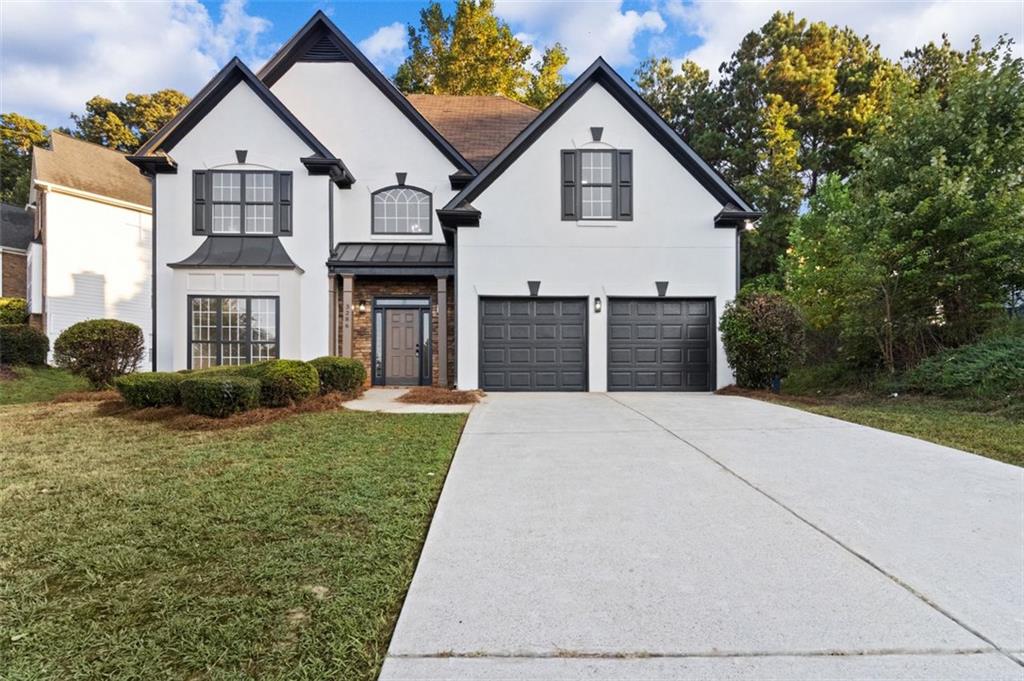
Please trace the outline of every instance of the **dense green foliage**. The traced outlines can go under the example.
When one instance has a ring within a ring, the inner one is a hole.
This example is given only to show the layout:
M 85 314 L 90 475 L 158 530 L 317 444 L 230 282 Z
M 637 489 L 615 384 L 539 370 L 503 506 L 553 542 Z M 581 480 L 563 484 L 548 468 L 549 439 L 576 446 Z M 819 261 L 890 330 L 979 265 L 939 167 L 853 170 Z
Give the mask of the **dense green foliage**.
M 953 63 L 940 81 L 943 88 L 905 85 L 897 90 L 890 113 L 860 149 L 856 166 L 845 181 L 831 177 L 811 201 L 811 210 L 800 219 L 791 236 L 792 247 L 787 260 L 787 284 L 814 328 L 833 330 L 840 342 L 840 355 L 866 364 L 877 358 L 892 373 L 942 348 L 958 346 L 976 340 L 1001 313 L 1011 289 L 1024 287 L 1024 99 L 1024 61 L 1013 58 L 1009 45 L 1002 44 L 986 52 L 979 46 Z
M 316 369 L 310 364 L 302 361 L 281 359 L 236 367 L 235 374 L 257 380 L 261 386 L 260 405 L 270 407 L 280 407 L 302 402 L 317 394 L 321 385 Z
M 26 323 L 29 315 L 27 302 L 24 298 L 10 297 L 0 297 L 0 324 L 21 324 Z
M 72 114 L 71 117 L 75 124 L 74 136 L 97 144 L 131 154 L 180 111 L 190 101 L 187 96 L 177 90 L 165 89 L 149 94 L 128 93 L 123 101 L 116 102 L 97 95 L 86 102 L 84 114 Z
M 16 113 L 12 112 L 0 114 L 0 201 L 20 206 L 28 203 L 31 162 L 31 150 L 33 146 L 45 144 L 48 134 L 46 126 L 39 122 Z
M 558 43 L 545 50 L 539 61 L 529 66 L 532 48 L 517 37 L 506 22 L 495 16 L 493 0 L 456 0 L 454 13 L 446 15 L 441 3 L 433 2 L 420 11 L 420 26 L 408 26 L 410 56 L 398 67 L 395 76 L 396 85 L 405 93 L 468 95 L 501 95 L 543 108 L 559 95 L 565 86 L 560 72 L 569 61 L 565 51 Z
M 788 374 L 791 367 L 803 358 L 804 336 L 804 323 L 795 307 L 782 294 L 775 292 L 745 292 L 727 305 L 720 322 L 723 343 L 730 366 L 735 370 L 738 386 L 750 388 L 767 388 L 774 378 L 783 378 Z
M 181 402 L 188 411 L 197 414 L 218 418 L 222 418 L 257 407 L 260 403 L 261 385 L 257 379 L 222 373 L 213 372 L 187 375 L 179 383 Z
M 791 13 L 778 12 L 758 30 L 747 34 L 713 81 L 706 69 L 686 60 L 677 70 L 668 58 L 644 61 L 633 77 L 642 95 L 672 126 L 748 200 L 766 213 L 756 231 L 743 235 L 743 276 L 750 277 L 775 270 L 803 200 L 815 193 L 822 178 L 831 175 L 843 176 L 852 168 L 855 149 L 887 108 L 893 84 L 906 77 L 897 65 L 881 56 L 878 46 L 847 28 L 798 19 Z
M 1 324 L 0 329 L 0 364 L 22 365 L 45 365 L 49 350 L 49 339 L 43 332 L 26 324 Z
M 135 371 L 141 363 L 144 353 L 144 339 L 142 331 L 137 325 L 114 319 L 95 319 L 77 323 L 64 330 L 54 344 L 54 356 L 56 364 L 88 379 L 93 386 L 98 388 L 110 385 L 114 378 Z
M 345 393 L 351 393 L 361 389 L 366 379 L 366 371 L 364 365 L 358 359 L 326 356 L 311 360 L 309 364 L 315 368 L 319 377 L 320 391 L 322 395 L 334 391 Z
M 169 372 L 148 372 L 146 373 L 132 373 L 115 379 L 114 384 L 127 404 L 133 407 L 139 408 L 173 406 L 181 403 L 180 384 L 188 374 Z
M 993 400 L 1014 400 L 1024 404 L 1024 336 L 1007 335 L 985 339 L 964 347 L 947 350 L 925 359 L 906 375 L 906 385 L 916 391 L 948 397 L 974 397 Z

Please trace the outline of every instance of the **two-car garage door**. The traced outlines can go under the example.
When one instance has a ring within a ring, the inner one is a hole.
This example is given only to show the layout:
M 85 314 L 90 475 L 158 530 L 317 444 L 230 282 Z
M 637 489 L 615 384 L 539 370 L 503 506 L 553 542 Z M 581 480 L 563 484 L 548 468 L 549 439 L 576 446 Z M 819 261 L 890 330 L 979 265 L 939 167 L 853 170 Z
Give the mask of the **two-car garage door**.
M 579 391 L 587 389 L 587 331 L 588 301 L 584 298 L 538 298 L 482 298 L 480 306 L 480 388 L 492 391 Z M 713 302 L 705 299 L 633 298 L 610 298 L 608 307 L 608 390 L 675 391 L 710 391 L 713 385 Z

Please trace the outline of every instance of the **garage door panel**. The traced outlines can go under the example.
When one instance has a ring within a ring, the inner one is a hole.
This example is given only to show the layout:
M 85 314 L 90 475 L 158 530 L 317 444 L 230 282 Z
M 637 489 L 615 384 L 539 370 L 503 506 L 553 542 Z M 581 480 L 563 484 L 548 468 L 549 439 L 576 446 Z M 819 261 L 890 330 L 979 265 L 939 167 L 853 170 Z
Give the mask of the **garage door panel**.
M 587 308 L 585 300 L 552 298 L 481 298 L 480 376 L 482 388 L 486 390 L 586 390 L 586 330 Z
M 711 302 L 706 300 L 670 299 L 612 299 L 609 303 L 608 390 L 675 390 L 710 391 L 713 385 L 711 358 L 712 329 Z

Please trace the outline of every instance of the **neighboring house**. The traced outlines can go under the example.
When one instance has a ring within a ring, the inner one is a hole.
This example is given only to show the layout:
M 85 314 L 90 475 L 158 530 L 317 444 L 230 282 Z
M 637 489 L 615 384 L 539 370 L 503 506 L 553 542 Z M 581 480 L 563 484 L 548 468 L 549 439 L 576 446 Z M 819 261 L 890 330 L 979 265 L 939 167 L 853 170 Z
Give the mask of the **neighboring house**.
M 113 318 L 133 323 L 142 328 L 147 347 L 151 347 L 152 311 L 151 292 L 152 270 L 152 248 L 151 183 L 118 152 L 56 132 L 51 135 L 50 148 L 33 148 L 30 202 L 35 211 L 35 241 L 29 255 L 29 307 L 53 343 L 64 329 L 80 321 L 98 318 Z
M 28 252 L 33 236 L 33 216 L 26 208 L 4 203 L 0 205 L 0 297 L 27 298 L 27 264 Z
M 358 357 L 368 366 L 372 383 L 382 385 L 438 384 L 492 390 L 712 390 L 733 380 L 716 329 L 718 316 L 737 290 L 738 229 L 759 215 L 680 139 L 603 59 L 596 61 L 543 113 L 499 97 L 403 96 L 320 11 L 256 75 L 235 58 L 180 113 L 129 159 L 154 180 L 155 368 L 169 370 L 248 362 L 273 357 L 309 359 L 328 354 Z

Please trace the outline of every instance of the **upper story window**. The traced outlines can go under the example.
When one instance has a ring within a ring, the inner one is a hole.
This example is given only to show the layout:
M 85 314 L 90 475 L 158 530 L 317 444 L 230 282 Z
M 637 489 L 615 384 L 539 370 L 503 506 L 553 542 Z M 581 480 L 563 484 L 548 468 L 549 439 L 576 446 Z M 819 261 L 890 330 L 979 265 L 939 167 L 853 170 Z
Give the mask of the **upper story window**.
M 562 184 L 562 220 L 631 220 L 633 215 L 632 150 L 593 149 L 562 150 L 561 176 Z
M 430 234 L 432 230 L 432 194 L 418 188 L 409 186 L 395 186 L 381 189 L 372 194 L 372 233 L 377 234 Z
M 291 235 L 291 206 L 292 176 L 290 172 L 256 171 L 213 171 L 194 171 L 193 198 L 194 202 L 193 223 L 193 233 L 203 235 Z

